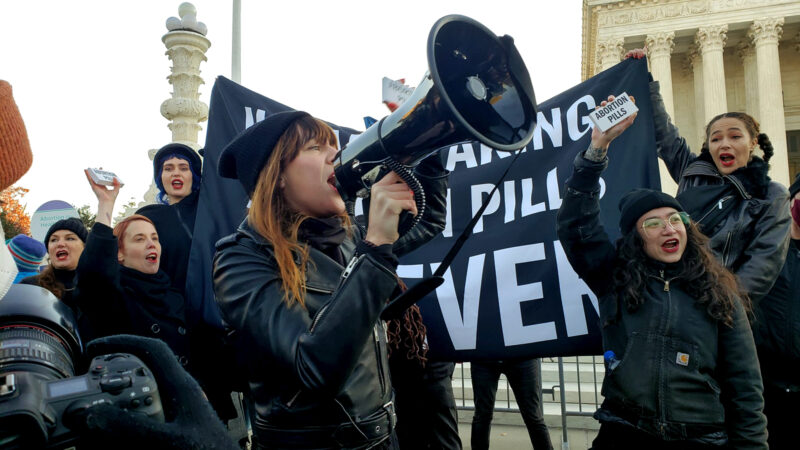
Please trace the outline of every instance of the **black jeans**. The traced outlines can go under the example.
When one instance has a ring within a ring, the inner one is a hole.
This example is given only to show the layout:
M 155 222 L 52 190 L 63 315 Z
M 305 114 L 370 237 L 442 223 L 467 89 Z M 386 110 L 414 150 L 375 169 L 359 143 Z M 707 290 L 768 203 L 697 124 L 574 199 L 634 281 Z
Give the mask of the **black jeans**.
M 547 428 L 544 421 L 541 398 L 539 361 L 535 359 L 489 362 L 471 362 L 471 375 L 475 406 L 475 411 L 472 423 L 471 436 L 471 446 L 473 450 L 484 450 L 489 448 L 489 438 L 498 382 L 501 373 L 505 375 L 513 392 L 530 437 L 534 450 L 551 450 L 552 446 Z

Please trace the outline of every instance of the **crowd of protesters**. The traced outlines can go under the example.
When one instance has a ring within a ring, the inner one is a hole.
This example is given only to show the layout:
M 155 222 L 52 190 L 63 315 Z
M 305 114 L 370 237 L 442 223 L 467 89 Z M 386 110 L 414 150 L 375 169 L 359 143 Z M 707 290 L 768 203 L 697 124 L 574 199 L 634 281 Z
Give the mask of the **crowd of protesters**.
M 453 363 L 428 360 L 425 328 L 419 308 L 411 307 L 403 317 L 385 323 L 379 316 L 387 301 L 406 288 L 396 274 L 398 258 L 435 237 L 445 228 L 447 173 L 437 153 L 414 168 L 429 201 L 418 225 L 402 236 L 397 233 L 402 212 L 418 213 L 412 190 L 391 171 L 372 186 L 364 226 L 351 217 L 335 185 L 334 162 L 339 143 L 330 126 L 300 110 L 274 114 L 237 135 L 220 154 L 219 176 L 238 180 L 252 201 L 246 218 L 235 233 L 217 242 L 213 277 L 215 297 L 226 326 L 225 333 L 208 323 L 187 302 L 186 281 L 201 179 L 201 158 L 193 148 L 174 142 L 157 151 L 153 163 L 157 202 L 112 225 L 112 212 L 121 185 L 103 186 L 85 176 L 98 201 L 96 221 L 89 231 L 79 219 L 63 219 L 50 226 L 43 243 L 19 234 L 0 249 L 3 296 L 12 282 L 43 287 L 73 310 L 83 342 L 99 338 L 87 351 L 140 351 L 157 369 L 165 395 L 166 425 L 122 411 L 91 407 L 79 428 L 99 438 L 100 445 L 122 448 L 149 444 L 187 448 L 237 448 L 220 422 L 237 416 L 230 392 L 243 390 L 255 448 L 295 449 L 461 449 L 451 382 Z M 693 154 L 665 111 L 657 81 L 650 84 L 657 152 L 679 185 L 677 196 L 640 188 L 627 193 L 619 203 L 621 239 L 611 243 L 600 220 L 600 177 L 614 151 L 611 142 L 635 122 L 635 115 L 604 132 L 594 128 L 589 148 L 576 156 L 555 226 L 570 263 L 599 299 L 599 319 L 608 365 L 602 388 L 604 400 L 594 417 L 602 424 L 592 449 L 735 449 L 792 448 L 793 411 L 800 401 L 800 173 L 788 189 L 768 178 L 772 146 L 754 118 L 738 111 L 717 115 L 707 124 L 700 154 Z M 487 448 L 498 374 L 508 375 L 536 450 L 553 449 L 542 413 L 538 360 L 476 362 L 472 369 L 477 388 L 472 448 Z M 31 166 L 27 138 L 8 84 L 0 80 L 0 189 L 8 187 Z

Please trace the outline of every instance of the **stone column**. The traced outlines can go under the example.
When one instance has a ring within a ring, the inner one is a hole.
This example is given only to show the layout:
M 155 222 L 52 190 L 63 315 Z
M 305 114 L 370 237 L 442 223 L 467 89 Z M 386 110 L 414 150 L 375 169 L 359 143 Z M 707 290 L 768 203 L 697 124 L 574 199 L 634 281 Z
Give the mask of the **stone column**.
M 758 90 L 758 77 L 755 56 L 755 50 L 752 41 L 748 40 L 740 43 L 737 47 L 737 52 L 742 61 L 744 73 L 745 88 L 746 106 L 745 108 L 747 113 L 755 116 L 759 115 Z
M 727 111 L 727 105 L 723 59 L 723 49 L 727 36 L 727 24 L 713 25 L 699 28 L 696 37 L 695 41 L 702 55 L 703 77 L 703 86 L 704 122 L 706 123 L 713 117 Z
M 664 102 L 666 110 L 670 116 L 674 119 L 674 110 L 672 76 L 670 59 L 674 46 L 674 32 L 660 32 L 652 35 L 648 35 L 645 41 L 648 52 L 648 58 L 652 75 L 655 80 L 659 81 L 660 87 L 660 92 Z M 661 187 L 662 191 L 675 195 L 677 191 L 677 185 L 672 178 L 662 160 L 659 157 L 659 169 L 661 181 Z
M 596 60 L 599 66 L 599 71 L 603 71 L 619 63 L 624 55 L 624 38 L 620 37 L 616 37 L 607 39 L 598 43 L 597 50 L 597 56 Z
M 210 42 L 205 36 L 207 29 L 206 25 L 196 20 L 196 8 L 190 3 L 184 2 L 179 7 L 179 18 L 171 17 L 165 22 L 168 32 L 161 38 L 167 49 L 166 54 L 173 64 L 168 79 L 173 88 L 172 97 L 161 104 L 161 114 L 171 122 L 167 125 L 172 132 L 172 141 L 184 144 L 195 149 L 201 148 L 197 138 L 201 127 L 199 123 L 208 120 L 208 106 L 199 99 L 199 88 L 204 82 L 200 75 L 200 63 L 207 60 L 205 53 L 210 46 Z M 152 182 L 144 197 L 145 202 L 139 204 L 138 207 L 154 202 L 157 189 Z M 150 149 L 149 157 L 152 161 L 157 149 Z
M 172 122 L 168 125 L 172 133 L 174 141 L 198 148 L 197 136 L 202 127 L 198 123 L 208 119 L 208 106 L 199 99 L 199 88 L 204 82 L 200 75 L 200 63 L 207 60 L 205 53 L 210 46 L 210 41 L 204 36 L 207 31 L 205 25 L 196 21 L 196 8 L 189 3 L 182 3 L 179 9 L 180 19 L 172 17 L 167 20 L 168 33 L 163 36 L 162 40 L 167 48 L 167 55 L 173 64 L 169 80 L 173 88 L 172 98 L 163 102 L 161 106 L 161 114 Z
M 784 107 L 783 102 L 778 43 L 782 33 L 784 18 L 762 18 L 754 21 L 748 33 L 755 47 L 758 83 L 759 111 L 757 117 L 761 125 L 761 131 L 767 134 L 775 150 L 771 173 L 771 178 L 776 181 L 785 185 L 790 183 L 788 168 L 788 159 Z
M 704 93 L 704 81 L 702 57 L 697 47 L 693 46 L 690 50 L 688 56 L 688 62 L 693 72 L 694 99 L 695 101 L 695 117 L 696 143 L 690 142 L 691 147 L 696 149 L 699 154 L 700 148 L 705 139 L 705 127 L 706 123 L 705 116 Z

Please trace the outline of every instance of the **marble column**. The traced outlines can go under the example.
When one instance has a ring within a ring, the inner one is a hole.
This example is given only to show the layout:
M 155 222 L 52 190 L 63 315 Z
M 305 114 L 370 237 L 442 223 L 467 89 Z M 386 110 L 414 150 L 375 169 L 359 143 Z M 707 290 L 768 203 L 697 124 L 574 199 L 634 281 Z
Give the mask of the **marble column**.
M 196 19 L 197 10 L 191 3 L 185 2 L 179 6 L 179 17 L 169 17 L 166 22 L 167 33 L 161 38 L 167 49 L 166 55 L 172 62 L 171 72 L 168 79 L 173 88 L 172 97 L 162 103 L 160 108 L 162 116 L 169 120 L 168 128 L 172 131 L 172 142 L 181 143 L 195 149 L 199 149 L 198 134 L 201 129 L 199 123 L 208 120 L 208 106 L 199 99 L 199 88 L 204 82 L 200 75 L 200 64 L 207 60 L 205 53 L 212 43 L 205 37 L 207 30 L 206 25 Z M 151 183 L 149 190 L 144 195 L 145 202 L 136 206 L 154 202 L 157 191 L 155 184 Z M 148 158 L 153 159 L 157 149 L 150 149 Z
M 601 72 L 619 63 L 622 59 L 624 55 L 624 38 L 620 37 L 610 38 L 598 43 L 597 50 L 597 56 L 596 60 Z
M 778 46 L 782 31 L 784 18 L 762 18 L 754 21 L 748 33 L 755 47 L 758 82 L 759 112 L 757 118 L 761 124 L 761 131 L 767 134 L 771 141 L 775 151 L 770 175 L 773 180 L 786 185 L 790 183 L 789 177 L 785 119 Z
M 702 56 L 703 76 L 703 88 L 704 122 L 707 123 L 712 117 L 728 111 L 727 105 L 723 59 L 723 50 L 727 36 L 727 24 L 713 25 L 698 28 L 695 40 Z
M 660 92 L 669 116 L 675 118 L 674 109 L 671 62 L 670 61 L 671 55 L 674 48 L 674 32 L 660 32 L 647 36 L 645 41 L 648 52 L 648 58 L 652 75 L 655 80 L 660 82 Z M 661 181 L 661 187 L 662 191 L 675 195 L 677 191 L 677 185 L 669 173 L 663 161 L 659 158 L 659 169 Z
M 758 78 L 754 47 L 751 40 L 747 40 L 740 43 L 737 47 L 737 53 L 742 61 L 744 76 L 745 88 L 746 112 L 754 116 L 759 115 L 758 90 Z
M 205 25 L 196 21 L 196 9 L 189 3 L 182 3 L 179 10 L 180 19 L 173 17 L 167 20 L 168 33 L 163 36 L 162 40 L 167 48 L 167 55 L 173 64 L 168 80 L 173 87 L 172 97 L 161 104 L 161 114 L 171 122 L 168 126 L 172 132 L 173 142 L 178 142 L 198 149 L 197 136 L 202 127 L 198 123 L 208 119 L 208 106 L 199 99 L 199 88 L 204 82 L 200 75 L 200 63 L 207 60 L 205 53 L 210 46 L 210 42 L 204 35 L 206 31 Z
M 702 57 L 697 47 L 693 46 L 689 51 L 688 56 L 688 62 L 692 69 L 693 75 L 694 98 L 695 106 L 695 128 L 696 132 L 695 136 L 696 142 L 690 142 L 690 146 L 699 154 L 700 148 L 705 139 L 705 127 L 706 123 L 705 116 L 704 93 L 704 81 Z

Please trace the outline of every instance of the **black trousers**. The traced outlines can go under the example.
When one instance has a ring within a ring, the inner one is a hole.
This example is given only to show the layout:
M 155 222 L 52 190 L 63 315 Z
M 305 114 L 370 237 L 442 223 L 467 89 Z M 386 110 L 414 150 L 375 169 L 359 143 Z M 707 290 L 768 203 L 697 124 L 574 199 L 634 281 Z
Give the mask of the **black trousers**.
M 707 450 L 720 450 L 730 448 L 726 446 L 719 446 L 683 441 L 665 441 L 631 426 L 614 423 L 602 423 L 598 434 L 592 444 L 591 450 Z
M 767 418 L 768 443 L 771 450 L 780 450 L 789 449 L 793 450 L 798 448 L 797 429 L 797 406 L 800 401 L 800 392 L 787 392 L 786 390 L 771 386 L 765 383 L 764 395 L 765 407 L 764 412 Z
M 452 387 L 452 376 L 454 369 L 454 363 L 429 361 L 425 369 L 419 370 L 414 361 L 403 360 L 402 355 L 392 360 L 392 381 L 395 393 L 395 408 L 397 416 L 396 432 L 400 450 L 460 450 L 462 446 L 458 431 L 457 412 Z
M 500 374 L 505 374 L 514 395 L 527 429 L 534 450 L 551 450 L 552 446 L 548 430 L 544 422 L 540 388 L 541 377 L 538 359 L 501 361 L 493 362 L 471 362 L 471 375 L 475 406 L 475 411 L 472 423 L 471 436 L 471 446 L 473 450 L 484 450 L 489 448 L 490 433 L 497 388 Z

